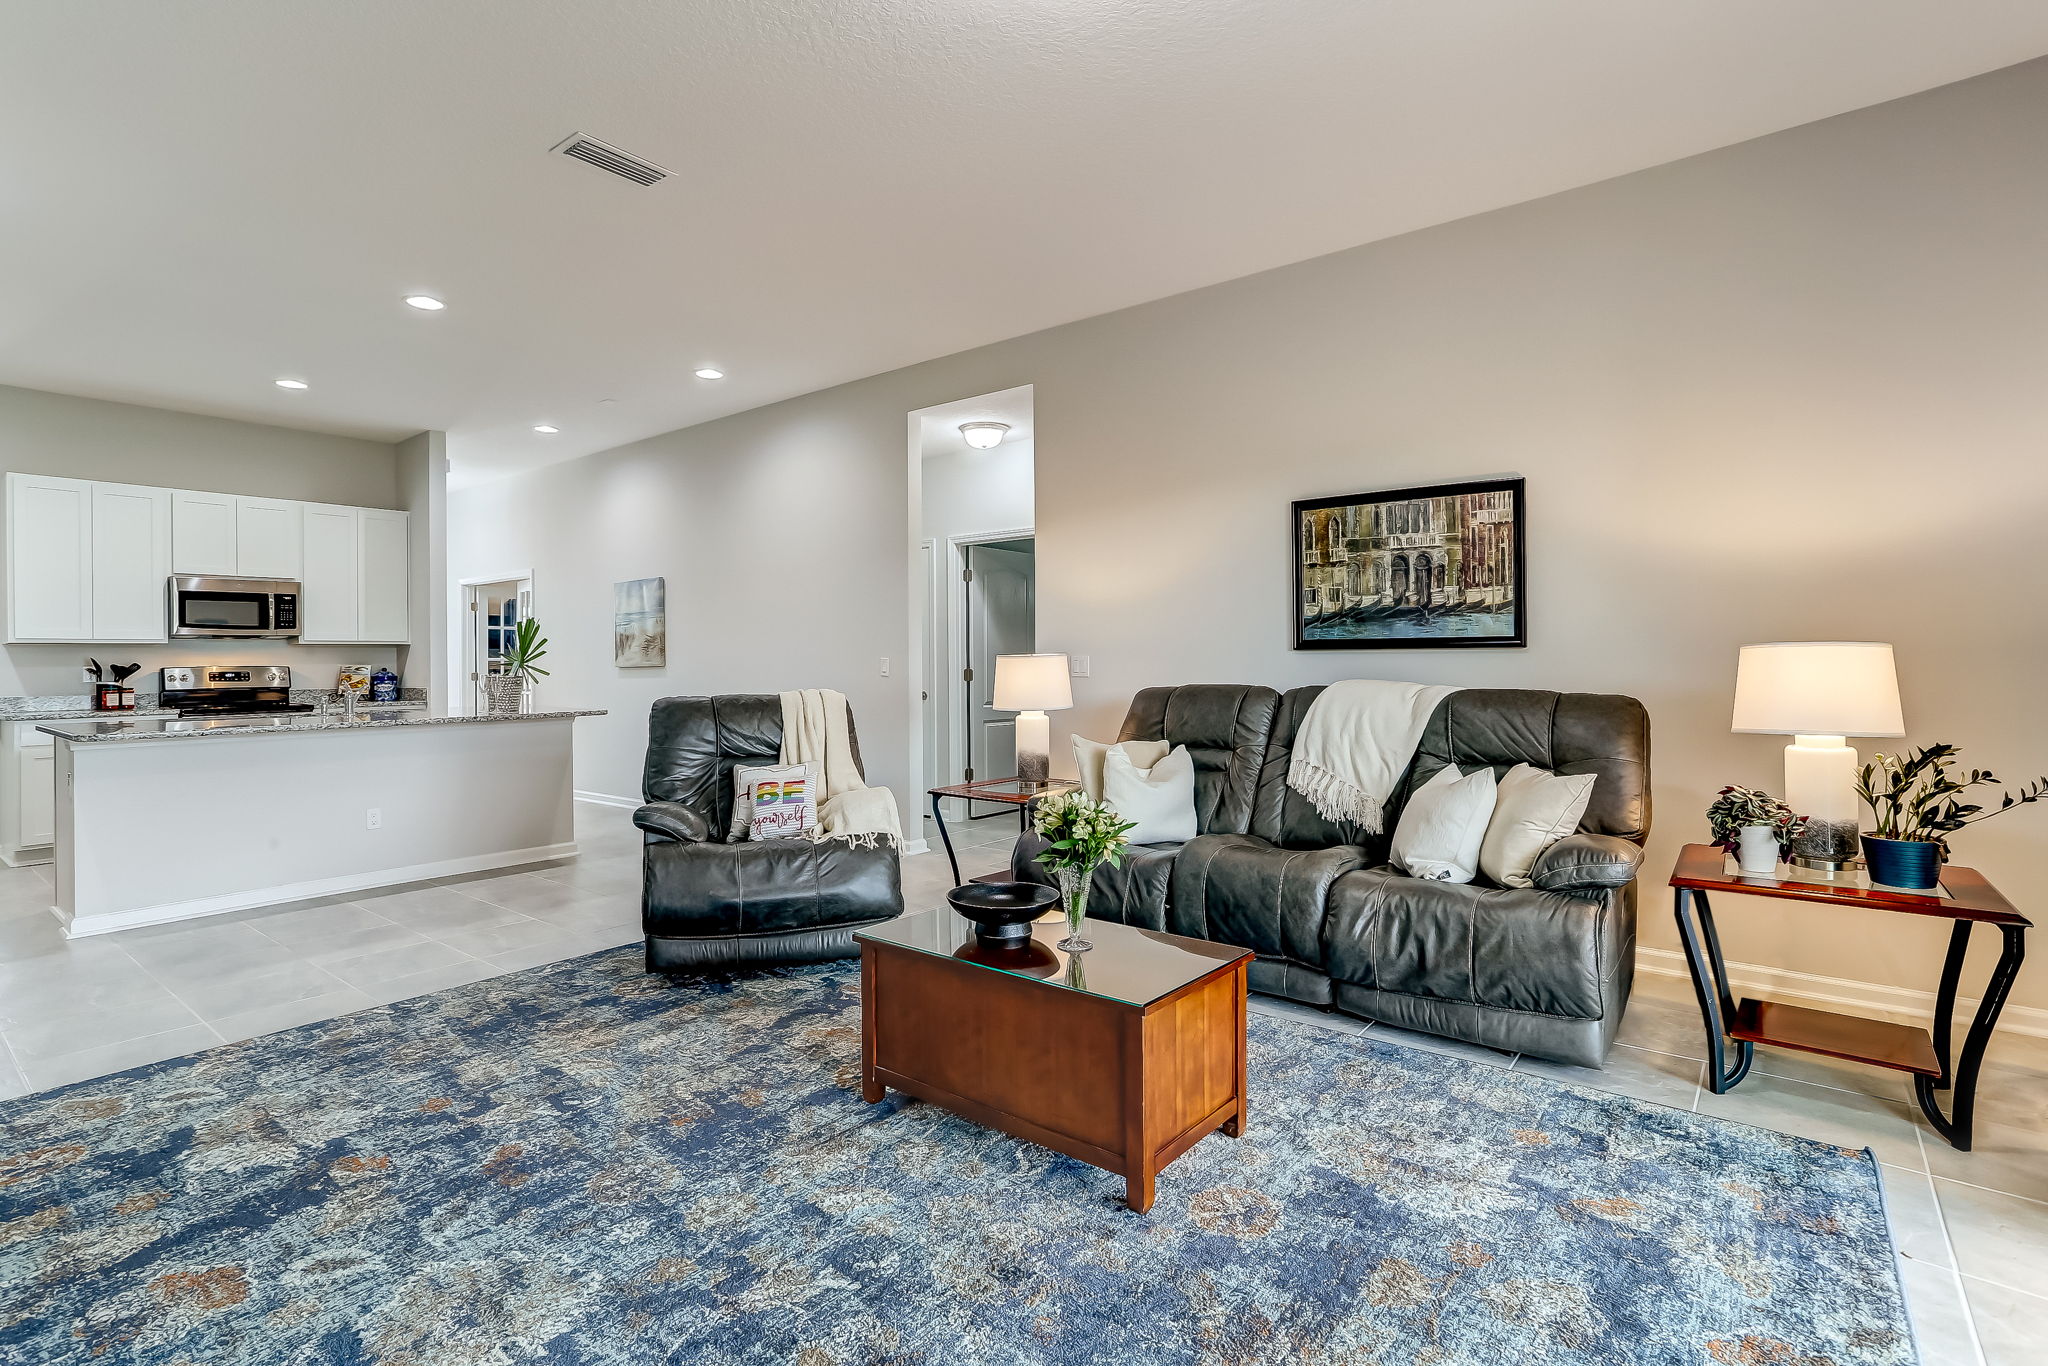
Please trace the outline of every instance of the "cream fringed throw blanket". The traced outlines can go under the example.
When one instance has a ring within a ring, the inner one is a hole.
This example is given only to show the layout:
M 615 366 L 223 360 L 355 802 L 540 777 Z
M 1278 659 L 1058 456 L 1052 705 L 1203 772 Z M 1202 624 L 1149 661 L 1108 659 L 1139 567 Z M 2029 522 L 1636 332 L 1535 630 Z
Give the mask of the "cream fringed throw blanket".
M 1294 744 L 1286 784 L 1303 795 L 1326 820 L 1355 822 L 1371 834 L 1382 830 L 1385 804 L 1411 761 L 1427 721 L 1443 698 L 1460 689 L 1450 686 L 1367 680 L 1345 680 L 1330 685 L 1311 704 Z
M 851 750 L 847 698 L 833 690 L 810 689 L 780 693 L 783 727 L 781 762 L 814 764 L 821 790 L 815 839 L 841 839 L 863 849 L 885 843 L 900 851 L 903 843 L 894 795 L 887 787 L 866 787 Z

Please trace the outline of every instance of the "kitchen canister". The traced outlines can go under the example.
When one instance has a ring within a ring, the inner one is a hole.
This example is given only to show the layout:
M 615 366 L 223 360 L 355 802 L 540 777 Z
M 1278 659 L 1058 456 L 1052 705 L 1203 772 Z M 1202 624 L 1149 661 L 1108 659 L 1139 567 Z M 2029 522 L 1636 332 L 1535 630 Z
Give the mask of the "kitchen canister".
M 399 676 L 388 667 L 379 666 L 371 676 L 370 685 L 370 700 L 374 703 L 396 703 L 399 699 Z

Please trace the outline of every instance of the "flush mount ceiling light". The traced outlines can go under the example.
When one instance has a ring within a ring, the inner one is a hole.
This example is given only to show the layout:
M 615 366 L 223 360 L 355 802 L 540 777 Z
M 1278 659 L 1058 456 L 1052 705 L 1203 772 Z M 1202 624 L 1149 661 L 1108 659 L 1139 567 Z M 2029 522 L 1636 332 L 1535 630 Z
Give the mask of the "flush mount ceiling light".
M 443 310 L 446 306 L 443 301 L 435 297 L 422 294 L 406 295 L 403 302 L 416 309 L 429 312 Z
M 308 383 L 302 380 L 290 378 L 279 378 L 274 381 L 276 387 L 289 390 L 305 390 L 309 388 Z
M 1010 429 L 1009 424 L 991 421 L 979 421 L 960 424 L 959 431 L 967 445 L 976 449 L 991 449 L 999 444 Z
M 559 432 L 559 428 L 552 425 L 544 424 L 536 424 L 532 430 L 537 433 L 546 434 L 554 434 Z
M 725 372 L 714 367 L 699 367 L 692 373 L 701 380 L 712 381 L 725 379 Z

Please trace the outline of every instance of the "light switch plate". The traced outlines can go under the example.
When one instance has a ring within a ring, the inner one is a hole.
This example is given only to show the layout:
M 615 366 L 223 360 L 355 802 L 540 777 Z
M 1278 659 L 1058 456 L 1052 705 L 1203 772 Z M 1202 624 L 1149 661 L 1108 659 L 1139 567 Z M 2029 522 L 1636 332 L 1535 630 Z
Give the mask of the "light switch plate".
M 1090 676 L 1091 661 L 1089 656 L 1083 655 L 1071 655 L 1070 660 L 1070 675 L 1074 677 L 1086 677 Z
M 890 676 L 890 658 L 885 656 L 879 658 L 879 672 L 880 676 L 885 678 Z

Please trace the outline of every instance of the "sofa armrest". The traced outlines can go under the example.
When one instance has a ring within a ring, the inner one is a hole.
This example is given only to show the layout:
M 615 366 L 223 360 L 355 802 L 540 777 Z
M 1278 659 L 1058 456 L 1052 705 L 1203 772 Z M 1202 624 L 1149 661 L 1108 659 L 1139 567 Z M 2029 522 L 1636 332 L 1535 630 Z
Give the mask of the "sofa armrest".
M 674 802 L 651 802 L 638 808 L 633 815 L 634 824 L 644 830 L 669 840 L 684 842 L 709 842 L 710 834 L 708 823 L 695 810 Z
M 1643 849 L 1633 842 L 1616 836 L 1580 833 L 1568 837 L 1550 846 L 1537 860 L 1531 871 L 1532 884 L 1541 890 L 1558 891 L 1573 888 L 1616 888 L 1625 886 L 1635 878 L 1644 857 Z

